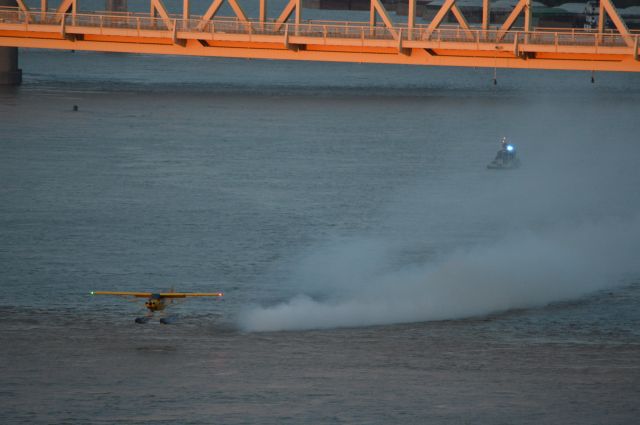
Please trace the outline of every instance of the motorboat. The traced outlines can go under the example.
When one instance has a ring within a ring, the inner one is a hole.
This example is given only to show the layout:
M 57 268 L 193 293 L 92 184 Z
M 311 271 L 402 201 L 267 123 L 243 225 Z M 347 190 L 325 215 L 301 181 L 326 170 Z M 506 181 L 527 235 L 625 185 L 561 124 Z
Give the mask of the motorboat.
M 520 161 L 516 154 L 516 150 L 514 145 L 507 142 L 504 136 L 501 141 L 501 149 L 497 153 L 495 158 L 487 166 L 488 169 L 512 169 L 520 167 Z

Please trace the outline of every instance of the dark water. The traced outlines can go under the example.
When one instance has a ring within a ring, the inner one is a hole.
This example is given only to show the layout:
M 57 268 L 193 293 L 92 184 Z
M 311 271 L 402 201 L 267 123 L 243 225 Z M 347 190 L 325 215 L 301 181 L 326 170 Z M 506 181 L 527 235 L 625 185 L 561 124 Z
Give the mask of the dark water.
M 498 86 L 491 84 L 493 70 L 408 68 L 388 66 L 270 62 L 31 51 L 20 53 L 25 85 L 0 91 L 0 410 L 3 423 L 521 423 L 635 424 L 640 393 L 640 260 L 639 182 L 640 75 L 598 74 L 593 85 L 589 73 L 498 71 Z M 175 306 L 176 325 L 134 325 L 140 306 L 120 300 L 88 296 L 90 290 L 163 290 L 172 287 L 187 291 L 226 291 L 224 301 L 195 300 Z M 508 174 L 486 170 L 503 135 L 516 143 L 524 166 Z

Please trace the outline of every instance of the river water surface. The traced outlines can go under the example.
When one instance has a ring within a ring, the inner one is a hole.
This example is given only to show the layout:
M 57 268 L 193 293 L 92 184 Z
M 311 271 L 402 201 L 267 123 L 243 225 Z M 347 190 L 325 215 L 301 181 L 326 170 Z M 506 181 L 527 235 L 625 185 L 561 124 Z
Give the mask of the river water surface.
M 379 423 L 509 423 L 630 424 L 638 421 L 640 390 L 640 172 L 640 75 L 598 74 L 575 72 L 498 71 L 498 85 L 492 85 L 493 70 L 137 56 L 75 52 L 20 51 L 25 84 L 0 91 L 0 410 L 3 423 Z M 121 300 L 88 295 L 91 290 L 161 291 L 172 287 L 184 291 L 225 291 L 224 300 L 192 300 L 174 306 L 175 325 L 133 324 L 141 306 Z M 516 145 L 523 167 L 509 172 L 486 170 L 504 135 Z

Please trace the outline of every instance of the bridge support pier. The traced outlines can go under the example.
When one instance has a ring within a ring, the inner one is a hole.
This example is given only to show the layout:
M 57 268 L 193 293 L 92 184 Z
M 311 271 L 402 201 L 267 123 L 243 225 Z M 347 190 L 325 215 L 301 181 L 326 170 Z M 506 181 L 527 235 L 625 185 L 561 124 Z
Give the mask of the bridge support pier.
M 14 47 L 0 47 L 0 85 L 19 85 L 22 81 L 22 71 L 18 67 L 18 49 Z M 0 6 L 6 6 L 17 7 L 17 3 L 16 0 L 0 0 Z

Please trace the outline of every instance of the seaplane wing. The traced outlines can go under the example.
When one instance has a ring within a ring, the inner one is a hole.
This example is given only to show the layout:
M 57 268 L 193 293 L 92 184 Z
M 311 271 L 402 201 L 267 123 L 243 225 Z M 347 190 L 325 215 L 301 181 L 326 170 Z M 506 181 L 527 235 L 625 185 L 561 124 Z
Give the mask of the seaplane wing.
M 182 292 L 159 292 L 155 293 L 151 292 L 110 291 L 91 291 L 90 295 L 104 295 L 139 298 L 145 298 L 144 306 L 148 311 L 146 316 L 136 318 L 134 322 L 142 324 L 148 322 L 155 312 L 163 313 L 170 305 L 179 302 L 173 299 L 182 299 L 190 297 L 223 297 L 223 292 L 202 293 Z M 172 323 L 173 318 L 162 317 L 159 323 L 166 324 Z M 134 298 L 127 301 L 138 302 Z
M 152 292 L 137 292 L 117 291 L 91 291 L 90 295 L 103 295 L 124 296 L 128 296 L 144 298 L 148 298 L 152 296 Z
M 166 293 L 159 293 L 160 297 L 165 298 L 176 298 L 197 297 L 219 297 L 223 296 L 223 292 L 209 293 L 187 293 L 171 292 Z
M 219 297 L 223 296 L 223 292 L 207 293 L 192 293 L 170 292 L 162 293 L 140 292 L 118 291 L 92 291 L 90 295 L 103 295 L 124 296 L 128 296 L 142 298 L 149 298 L 153 297 L 166 298 L 175 298 L 198 297 Z

